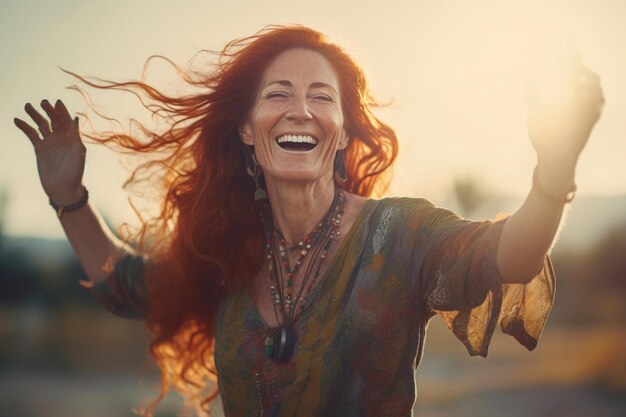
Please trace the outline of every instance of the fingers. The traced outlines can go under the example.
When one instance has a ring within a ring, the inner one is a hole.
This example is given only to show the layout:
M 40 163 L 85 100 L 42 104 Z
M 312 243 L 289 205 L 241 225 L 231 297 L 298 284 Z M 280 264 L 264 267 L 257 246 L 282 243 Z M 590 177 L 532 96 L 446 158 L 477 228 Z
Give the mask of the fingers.
M 61 100 L 57 100 L 55 104 L 55 108 L 56 114 L 58 118 L 59 123 L 63 126 L 64 129 L 68 130 L 72 127 L 73 121 L 71 116 L 69 112 L 64 104 Z
M 588 98 L 594 102 L 593 104 L 598 104 L 602 105 L 604 102 L 604 97 L 602 89 L 600 82 L 600 78 L 597 74 L 585 67 L 581 67 L 579 72 L 578 79 L 579 87 L 583 95 Z
M 52 106 L 48 100 L 44 99 L 41 103 L 41 107 L 46 113 L 50 119 L 52 131 L 59 131 L 62 126 L 59 121 L 55 108 Z
M 80 135 L 80 131 L 79 118 L 77 115 L 71 122 L 74 130 L 76 132 L 75 139 L 76 137 L 81 144 L 82 144 L 82 141 Z
M 25 110 L 27 114 L 28 114 L 38 127 L 40 133 L 44 136 L 51 132 L 50 126 L 47 119 L 40 114 L 29 102 L 25 106 Z
M 583 81 L 590 80 L 599 83 L 600 79 L 598 75 L 587 67 L 581 66 L 579 69 L 579 76 Z
M 577 81 L 579 86 L 586 89 L 601 90 L 600 83 L 600 79 L 598 75 L 592 71 L 585 67 L 581 67 L 577 73 Z
M 45 112 L 50 120 L 50 122 L 44 117 L 29 103 L 25 106 L 25 110 L 37 125 L 41 134 L 45 136 L 52 131 L 58 131 L 63 130 L 67 132 L 72 128 L 72 118 L 64 103 L 58 99 L 53 107 L 48 100 L 43 99 L 41 103 L 41 107 Z
M 14 118 L 14 122 L 17 127 L 29 138 L 34 147 L 41 141 L 36 130 L 27 123 L 18 118 Z
M 47 100 L 43 99 L 41 103 L 41 107 L 45 112 L 49 119 L 46 118 L 29 103 L 26 104 L 24 108 L 26 112 L 36 124 L 39 131 L 44 138 L 54 132 L 63 134 L 59 137 L 70 137 L 72 132 L 78 132 L 78 120 L 72 118 L 64 103 L 60 100 L 56 101 L 54 106 Z M 35 144 L 41 141 L 42 139 L 35 129 L 26 122 L 15 117 L 14 122 L 19 129 Z

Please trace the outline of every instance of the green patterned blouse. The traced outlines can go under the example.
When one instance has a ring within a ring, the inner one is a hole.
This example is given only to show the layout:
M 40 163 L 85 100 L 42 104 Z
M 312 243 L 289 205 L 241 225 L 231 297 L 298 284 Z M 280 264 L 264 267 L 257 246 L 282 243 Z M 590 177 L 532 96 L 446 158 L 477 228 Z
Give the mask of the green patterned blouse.
M 498 325 L 528 349 L 535 347 L 552 305 L 554 294 L 554 275 L 548 258 L 540 274 L 527 284 L 501 284 L 496 264 L 498 241 L 504 222 L 475 222 L 463 219 L 422 199 L 390 198 L 368 201 L 343 240 L 326 271 L 308 297 L 309 305 L 295 321 L 296 347 L 290 361 L 282 364 L 264 356 L 264 343 L 267 327 L 247 290 L 232 294 L 222 302 L 216 321 L 215 361 L 225 417 L 278 416 L 411 417 L 416 394 L 414 373 L 421 359 L 427 322 L 435 314 L 441 315 L 445 323 L 466 346 L 470 354 L 486 356 L 493 331 Z M 126 258 L 118 264 L 108 280 L 94 287 L 93 294 L 112 312 L 127 316 L 140 311 L 142 288 L 139 258 Z

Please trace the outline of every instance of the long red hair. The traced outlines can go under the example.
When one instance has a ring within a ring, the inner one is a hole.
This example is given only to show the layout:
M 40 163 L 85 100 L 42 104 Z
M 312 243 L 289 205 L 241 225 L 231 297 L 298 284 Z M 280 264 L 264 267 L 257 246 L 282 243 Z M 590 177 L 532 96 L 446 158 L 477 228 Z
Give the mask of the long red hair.
M 302 26 L 270 26 L 251 36 L 235 40 L 226 45 L 208 71 L 199 72 L 175 66 L 183 81 L 196 90 L 194 94 L 178 96 L 167 95 L 142 80 L 122 83 L 78 77 L 92 87 L 125 90 L 139 96 L 147 109 L 170 124 L 164 131 L 154 131 L 138 123 L 140 134 L 93 133 L 86 136 L 125 152 L 144 153 L 158 156 L 134 171 L 126 184 L 137 186 L 148 181 L 163 194 L 159 214 L 153 218 L 142 220 L 143 226 L 136 236 L 142 250 L 151 256 L 150 268 L 145 272 L 149 297 L 147 325 L 154 334 L 151 351 L 161 369 L 162 382 L 161 395 L 144 411 L 148 416 L 172 385 L 205 410 L 218 391 L 206 392 L 208 380 L 215 380 L 216 372 L 213 361 L 215 319 L 220 302 L 230 292 L 250 284 L 262 264 L 262 230 L 254 195 L 254 182 L 246 172 L 243 145 L 237 132 L 254 104 L 259 80 L 265 68 L 282 52 L 296 48 L 313 49 L 325 56 L 335 69 L 339 79 L 346 131 L 350 138 L 346 153 L 347 180 L 342 186 L 345 190 L 365 196 L 382 195 L 390 182 L 390 168 L 398 152 L 397 140 L 393 130 L 374 116 L 370 107 L 378 105 L 369 94 L 364 73 L 351 57 L 319 32 Z

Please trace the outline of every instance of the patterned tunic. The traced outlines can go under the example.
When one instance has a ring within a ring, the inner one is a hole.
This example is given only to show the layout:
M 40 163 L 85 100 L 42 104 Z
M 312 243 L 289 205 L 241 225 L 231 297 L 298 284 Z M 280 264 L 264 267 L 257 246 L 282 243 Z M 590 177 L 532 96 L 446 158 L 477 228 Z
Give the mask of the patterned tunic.
M 309 305 L 295 320 L 296 348 L 289 362 L 279 363 L 264 357 L 264 343 L 267 327 L 248 291 L 235 292 L 222 302 L 216 320 L 215 359 L 221 396 L 226 417 L 276 416 L 411 417 L 415 398 L 414 373 L 421 359 L 427 322 L 435 314 L 440 314 L 445 323 L 466 346 L 470 354 L 486 356 L 492 334 L 497 325 L 530 350 L 535 347 L 552 305 L 554 294 L 554 275 L 548 258 L 541 272 L 529 284 L 502 284 L 496 263 L 497 247 L 504 222 L 475 222 L 463 219 L 422 199 L 399 198 L 368 201 L 341 243 L 333 259 L 308 298 Z M 94 287 L 92 292 L 108 308 L 120 315 L 133 310 L 123 307 L 136 305 L 142 287 L 137 258 L 128 258 L 120 262 L 107 281 Z

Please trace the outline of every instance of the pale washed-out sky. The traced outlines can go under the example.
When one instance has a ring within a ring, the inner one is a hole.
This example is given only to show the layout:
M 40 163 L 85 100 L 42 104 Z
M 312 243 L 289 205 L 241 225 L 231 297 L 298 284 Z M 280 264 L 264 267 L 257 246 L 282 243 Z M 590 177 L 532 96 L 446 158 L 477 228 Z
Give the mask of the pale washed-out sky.
M 522 196 L 528 189 L 535 158 L 525 126 L 524 80 L 537 58 L 565 43 L 579 51 L 585 64 L 601 76 L 606 99 L 605 111 L 579 163 L 577 177 L 580 195 L 617 195 L 626 193 L 626 29 L 626 2 L 621 0 L 515 1 L 388 0 L 384 1 L 214 1 L 206 0 L 168 1 L 144 0 L 72 1 L 4 0 L 0 5 L 0 89 L 2 96 L 0 103 L 0 186 L 8 195 L 4 229 L 7 234 L 60 237 L 63 233 L 39 185 L 32 146 L 13 125 L 12 118 L 25 116 L 22 109 L 24 102 L 38 103 L 43 98 L 64 100 L 72 112 L 86 109 L 77 93 L 64 88 L 74 81 L 58 69 L 59 65 L 77 73 L 122 81 L 139 77 L 145 60 L 152 54 L 162 54 L 183 65 L 200 49 L 221 49 L 227 41 L 254 33 L 267 24 L 299 23 L 318 29 L 343 46 L 363 65 L 374 93 L 381 101 L 394 101 L 378 114 L 398 131 L 401 150 L 390 195 L 418 196 L 445 203 L 455 177 L 474 174 L 492 191 Z M 101 147 L 89 145 L 85 179 L 92 201 L 116 224 L 135 220 L 121 185 L 127 175 L 115 155 Z M 143 117 L 122 93 L 94 94 L 99 107 L 123 122 L 130 116 Z M 157 64 L 150 80 L 165 87 L 174 77 Z

